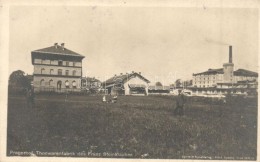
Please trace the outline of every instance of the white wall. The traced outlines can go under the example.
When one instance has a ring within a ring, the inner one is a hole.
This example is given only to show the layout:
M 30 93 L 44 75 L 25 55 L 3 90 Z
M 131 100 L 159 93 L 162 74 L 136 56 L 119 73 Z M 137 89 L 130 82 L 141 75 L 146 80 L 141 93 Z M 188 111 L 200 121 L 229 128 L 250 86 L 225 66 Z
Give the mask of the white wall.
M 148 87 L 149 87 L 148 83 L 143 80 L 138 76 L 134 76 L 136 77 L 130 79 L 124 83 L 125 95 L 130 95 L 130 90 L 128 85 L 131 84 L 142 84 L 146 86 L 145 90 L 146 88 L 146 94 L 148 94 Z

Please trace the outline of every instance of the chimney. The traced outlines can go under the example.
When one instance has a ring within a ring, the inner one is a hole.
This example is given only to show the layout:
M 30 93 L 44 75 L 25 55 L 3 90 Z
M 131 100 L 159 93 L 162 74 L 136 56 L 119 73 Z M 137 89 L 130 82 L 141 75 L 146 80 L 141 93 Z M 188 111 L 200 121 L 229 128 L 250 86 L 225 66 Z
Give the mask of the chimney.
M 229 46 L 229 63 L 232 63 L 232 46 Z
M 141 72 L 138 73 L 141 75 Z
M 55 48 L 57 49 L 58 47 L 58 43 L 54 43 Z
M 135 73 L 133 70 L 132 73 Z
M 62 50 L 64 50 L 64 47 L 65 43 L 61 43 Z
M 123 73 L 120 73 L 120 75 L 123 75 Z

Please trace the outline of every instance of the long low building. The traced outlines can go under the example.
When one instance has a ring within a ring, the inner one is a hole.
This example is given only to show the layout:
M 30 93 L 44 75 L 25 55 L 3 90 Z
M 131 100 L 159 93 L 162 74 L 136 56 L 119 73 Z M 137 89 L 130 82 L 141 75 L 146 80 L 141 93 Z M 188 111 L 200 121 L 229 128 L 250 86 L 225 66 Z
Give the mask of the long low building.
M 141 73 L 131 72 L 133 73 L 127 73 L 125 74 L 121 73 L 120 75 L 116 75 L 112 77 L 104 82 L 103 83 L 104 88 L 107 90 L 108 94 L 127 95 L 148 95 L 148 89 L 150 81 L 141 75 Z

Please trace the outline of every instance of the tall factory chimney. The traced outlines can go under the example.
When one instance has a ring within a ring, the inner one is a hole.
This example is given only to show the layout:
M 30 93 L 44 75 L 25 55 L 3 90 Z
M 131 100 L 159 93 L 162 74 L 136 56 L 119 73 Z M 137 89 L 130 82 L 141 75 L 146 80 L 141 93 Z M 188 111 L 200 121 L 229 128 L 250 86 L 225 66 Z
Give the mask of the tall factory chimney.
M 234 64 L 232 62 L 232 47 L 230 44 L 229 49 L 229 61 L 228 63 L 224 63 L 223 66 L 223 72 L 224 70 L 223 78 L 223 82 L 226 83 L 233 83 L 234 81 L 233 75 L 234 69 Z
M 229 63 L 232 63 L 232 46 L 229 46 Z

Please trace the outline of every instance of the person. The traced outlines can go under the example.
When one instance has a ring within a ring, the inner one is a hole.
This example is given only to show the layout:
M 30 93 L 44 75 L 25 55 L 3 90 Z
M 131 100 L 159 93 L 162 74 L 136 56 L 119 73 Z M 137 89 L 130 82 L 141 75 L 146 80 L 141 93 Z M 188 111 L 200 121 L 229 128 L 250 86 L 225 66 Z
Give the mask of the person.
M 33 108 L 35 103 L 34 100 L 34 96 L 35 98 L 34 92 L 32 88 L 28 88 L 30 89 L 27 89 L 26 96 L 27 101 L 27 105 L 28 107 L 32 107 Z
M 117 102 L 117 95 L 115 95 L 114 97 L 113 95 L 112 101 L 110 102 L 115 103 Z
M 180 90 L 176 100 L 176 107 L 174 111 L 174 114 L 177 115 L 183 116 L 184 114 L 184 108 L 185 100 L 184 95 Z
M 103 102 L 106 102 L 106 96 L 104 94 L 103 98 Z

